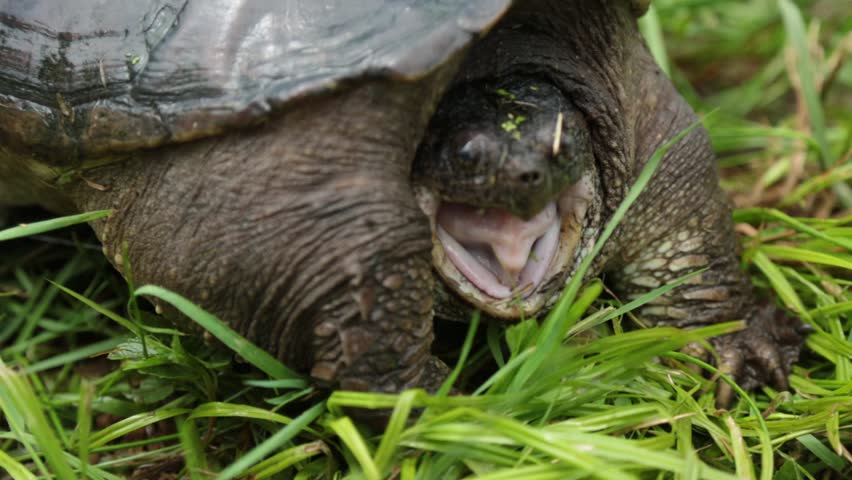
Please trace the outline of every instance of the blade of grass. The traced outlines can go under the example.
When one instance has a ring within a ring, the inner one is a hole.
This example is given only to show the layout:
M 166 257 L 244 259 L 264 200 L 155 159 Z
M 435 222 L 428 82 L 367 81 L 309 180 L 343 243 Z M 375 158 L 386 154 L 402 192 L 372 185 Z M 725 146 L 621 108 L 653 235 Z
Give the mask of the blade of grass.
M 138 305 L 137 296 L 133 294 L 135 286 L 132 267 L 129 258 L 129 250 L 127 242 L 123 242 L 121 246 L 122 253 L 120 266 L 124 272 L 124 277 L 130 294 L 127 303 L 127 311 L 131 321 L 135 327 L 134 331 L 138 337 L 140 341 L 144 358 L 148 357 L 147 336 L 142 326 L 141 317 L 141 313 Z
M 552 430 L 540 431 L 530 426 L 519 423 L 513 420 L 479 411 L 468 409 L 469 414 L 483 422 L 489 428 L 494 429 L 523 445 L 528 445 L 561 460 L 569 465 L 574 465 L 598 476 L 606 478 L 633 478 L 624 471 L 616 467 L 615 461 L 637 462 L 650 468 L 661 469 L 668 471 L 679 471 L 684 459 L 669 451 L 655 451 L 641 448 L 637 442 L 607 435 L 583 433 L 572 431 L 561 432 L 559 436 Z M 734 477 L 718 470 L 706 468 L 702 473 L 705 478 L 722 478 L 729 479 Z M 608 464 L 600 464 L 603 459 L 608 459 Z M 600 457 L 593 456 L 596 452 Z
M 246 471 L 247 478 L 260 480 L 277 474 L 294 464 L 320 454 L 331 455 L 328 446 L 320 440 L 300 445 L 290 448 L 278 453 L 259 463 Z
M 820 264 L 843 268 L 852 271 L 852 262 L 851 262 L 830 254 L 799 248 L 780 245 L 760 245 L 759 250 L 766 255 L 775 259 L 796 261 Z
M 755 480 L 754 466 L 752 462 L 740 429 L 733 417 L 726 413 L 724 416 L 724 422 L 728 429 L 729 433 L 729 437 L 732 441 L 730 445 L 733 455 L 736 467 L 737 477 L 746 480 Z
M 73 225 L 84 223 L 106 217 L 111 213 L 111 210 L 99 210 L 85 213 L 57 218 L 14 227 L 0 231 L 0 242 L 20 238 L 64 228 Z
M 207 463 L 201 439 L 199 435 L 194 420 L 183 418 L 177 418 L 176 422 L 183 453 L 186 465 L 186 469 L 189 473 L 191 480 L 203 480 L 209 478 L 203 472 L 207 470 Z
M 734 212 L 734 222 L 761 222 L 767 219 L 772 219 L 780 221 L 788 225 L 798 231 L 812 236 L 847 249 L 852 251 L 852 240 L 847 239 L 839 236 L 831 236 L 806 224 L 799 219 L 794 218 L 777 209 L 765 208 L 755 208 L 751 209 L 742 209 Z M 828 224 L 834 222 L 825 222 Z
M 516 480 L 520 479 L 539 480 L 570 480 L 582 478 L 587 478 L 586 474 L 577 471 L 571 467 L 544 465 L 538 466 L 530 466 L 500 470 L 480 475 L 474 475 L 466 478 L 470 479 L 485 480 Z
M 810 321 L 810 317 L 802 301 L 789 282 L 780 270 L 764 253 L 758 251 L 754 253 L 753 262 L 763 273 L 770 282 L 776 292 L 788 308 L 801 315 L 803 319 Z
M 342 417 L 331 422 L 329 426 L 347 446 L 361 468 L 367 480 L 381 480 L 382 476 L 378 467 L 371 457 L 370 451 L 368 446 L 362 435 L 357 430 L 349 417 Z
M 210 402 L 200 405 L 193 409 L 188 419 L 216 417 L 225 417 L 246 418 L 262 420 L 286 425 L 292 422 L 292 418 L 272 412 L 262 408 L 253 407 L 249 405 L 235 404 L 219 402 Z
M 261 388 L 276 389 L 301 389 L 306 387 L 306 382 L 302 379 L 282 379 L 260 380 L 251 379 L 245 381 L 244 384 Z
M 137 333 L 137 327 L 134 323 L 97 303 L 74 291 L 60 284 L 47 280 L 63 292 L 79 301 L 85 305 L 120 325 L 129 331 L 135 334 Z M 161 349 L 165 348 L 163 344 L 157 341 L 157 346 Z M 148 341 L 156 341 L 153 338 Z
M 37 477 L 23 465 L 16 461 L 0 448 L 0 468 L 10 475 L 13 480 L 37 480 Z
M 417 392 L 413 390 L 409 390 L 399 394 L 399 399 L 386 428 L 376 452 L 374 459 L 374 463 L 378 471 L 383 473 L 387 472 L 393 454 L 399 446 L 400 439 L 403 431 L 409 418 Z M 460 359 L 459 364 L 463 363 Z
M 852 179 L 852 163 L 836 166 L 822 174 L 806 180 L 797 186 L 791 194 L 782 199 L 779 205 L 785 207 L 797 204 L 801 200 L 808 195 L 818 192 L 838 184 L 848 184 Z
M 438 397 L 443 397 L 447 396 L 456 380 L 460 374 L 469 355 L 480 320 L 480 313 L 478 310 L 473 313 L 465 340 L 457 363 L 454 369 L 442 384 L 436 395 Z
M 820 318 L 829 317 L 846 313 L 852 312 L 852 301 L 848 301 L 839 303 L 827 305 L 809 310 L 808 314 L 816 318 Z
M 789 0 L 778 0 L 778 5 L 782 15 L 788 39 L 795 54 L 797 71 L 811 126 L 811 131 L 819 145 L 821 163 L 824 170 L 828 170 L 834 166 L 835 161 L 832 157 L 832 151 L 828 144 L 823 109 L 817 89 L 815 75 L 816 70 L 811 61 L 811 56 L 808 45 L 804 22 L 798 7 Z M 833 185 L 833 190 L 842 204 L 847 208 L 852 207 L 852 189 L 848 184 L 838 182 Z
M 24 372 L 28 374 L 35 373 L 73 363 L 108 352 L 127 340 L 126 338 L 116 337 L 118 338 L 110 338 L 61 354 L 57 355 L 33 364 L 26 368 Z
M 223 322 L 211 314 L 205 311 L 187 299 L 175 293 L 158 286 L 148 285 L 136 289 L 135 295 L 146 295 L 159 298 L 171 304 L 185 315 L 207 330 L 229 348 L 240 355 L 244 359 L 272 377 L 277 379 L 288 378 L 298 379 L 303 377 L 285 366 L 279 361 L 241 336 Z
M 93 449 L 100 447 L 124 435 L 152 424 L 178 416 L 186 414 L 191 411 L 186 408 L 163 408 L 155 411 L 138 414 L 121 420 L 91 435 L 90 447 Z
M 584 257 L 568 285 L 547 317 L 541 331 L 542 338 L 536 350 L 522 366 L 513 380 L 509 388 L 510 392 L 520 391 L 534 373 L 562 340 L 572 323 L 567 313 L 576 296 L 585 275 L 590 267 L 593 260 L 598 254 L 626 213 L 644 189 L 667 151 L 700 125 L 700 120 L 694 123 L 657 149 L 641 170 L 634 183 L 588 254 Z
M 843 458 L 835 454 L 815 437 L 811 434 L 807 434 L 796 438 L 798 441 L 827 465 L 837 472 L 843 474 L 847 467 L 846 463 Z
M 762 477 L 771 478 L 773 462 L 773 451 L 768 428 L 766 423 L 760 410 L 752 397 L 744 390 L 729 376 L 723 373 L 713 366 L 700 360 L 680 352 L 667 352 L 665 356 L 677 359 L 681 361 L 695 364 L 726 383 L 734 390 L 742 401 L 746 403 L 758 425 L 758 435 L 761 441 L 761 465 L 763 470 Z M 742 475 L 738 467 L 737 475 Z
M 322 402 L 315 405 L 298 416 L 290 423 L 277 432 L 262 443 L 245 454 L 236 461 L 220 472 L 217 478 L 220 480 L 230 480 L 238 476 L 243 475 L 246 470 L 252 466 L 258 463 L 269 454 L 279 449 L 297 435 L 307 428 L 307 426 L 317 418 L 326 410 L 325 403 Z
M 77 478 L 72 468 L 66 460 L 61 445 L 41 408 L 41 402 L 24 376 L 15 372 L 9 368 L 0 359 L 0 408 L 5 414 L 7 421 L 17 424 L 15 429 L 22 432 L 29 431 L 35 439 L 38 447 L 43 454 L 54 475 L 60 480 L 73 480 Z M 39 463 L 38 456 L 34 453 L 33 460 Z
M 628 312 L 632 311 L 656 298 L 661 296 L 707 270 L 708 269 L 704 268 L 690 273 L 679 278 L 670 283 L 666 284 L 636 298 L 630 302 L 610 312 L 603 317 L 602 322 L 607 321 L 620 316 Z
M 651 4 L 644 16 L 639 19 L 639 24 L 640 30 L 655 60 L 663 72 L 670 77 L 670 69 L 668 57 L 658 14 L 654 5 Z
M 92 420 L 92 402 L 95 391 L 95 385 L 86 379 L 82 379 L 80 386 L 80 402 L 78 407 L 77 420 L 77 456 L 80 460 L 80 476 L 86 478 L 89 459 L 89 451 Z

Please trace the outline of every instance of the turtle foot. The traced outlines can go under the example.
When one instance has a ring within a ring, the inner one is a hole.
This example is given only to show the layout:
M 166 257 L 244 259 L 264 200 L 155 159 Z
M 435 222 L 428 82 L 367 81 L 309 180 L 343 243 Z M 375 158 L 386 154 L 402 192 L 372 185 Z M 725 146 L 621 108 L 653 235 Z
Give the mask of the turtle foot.
M 437 357 L 431 356 L 424 365 L 424 369 L 416 385 L 417 388 L 421 388 L 425 390 L 430 394 L 435 394 L 449 375 L 450 369 L 440 360 Z M 364 408 L 348 407 L 344 409 L 346 413 L 357 420 L 360 424 L 369 426 L 374 432 L 381 432 L 386 428 L 393 412 L 392 409 L 372 409 Z M 415 421 L 422 413 L 422 408 L 417 408 L 412 411 L 408 419 L 409 423 Z M 454 390 L 450 393 L 458 393 L 458 391 Z
M 771 304 L 767 303 L 754 308 L 745 330 L 710 339 L 718 353 L 718 367 L 721 372 L 731 377 L 745 390 L 751 390 L 767 384 L 780 391 L 789 391 L 788 377 L 791 371 L 793 363 L 798 359 L 805 337 L 811 330 L 810 326 L 801 322 L 798 318 Z M 716 404 L 718 408 L 728 408 L 735 397 L 733 388 L 727 382 L 719 382 L 716 393 Z M 709 360 L 709 352 L 691 345 L 688 349 L 691 354 Z

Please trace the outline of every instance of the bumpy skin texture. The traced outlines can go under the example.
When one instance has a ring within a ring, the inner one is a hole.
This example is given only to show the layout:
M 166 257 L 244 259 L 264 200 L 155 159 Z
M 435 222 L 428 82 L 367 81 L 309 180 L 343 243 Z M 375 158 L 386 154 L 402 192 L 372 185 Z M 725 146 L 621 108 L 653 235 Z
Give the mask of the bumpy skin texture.
M 719 186 L 713 153 L 705 130 L 697 129 L 668 151 L 650 183 L 607 244 L 592 274 L 603 274 L 626 301 L 698 269 L 708 269 L 639 311 L 651 324 L 687 327 L 740 319 L 748 320 L 747 330 L 713 340 L 720 354 L 720 367 L 749 389 L 769 381 L 782 390 L 787 388 L 786 377 L 799 352 L 803 336 L 798 322 L 771 305 L 758 306 L 748 279 L 740 269 L 729 204 Z M 585 116 L 593 142 L 604 214 L 598 229 L 616 209 L 643 166 L 655 150 L 696 121 L 695 114 L 657 67 L 639 34 L 633 13 L 625 3 L 590 0 L 567 2 L 552 0 L 531 0 L 517 5 L 493 32 L 475 47 L 456 82 L 455 89 L 465 89 L 469 83 L 519 74 L 535 75 L 561 88 Z M 720 387 L 719 402 L 725 405 L 731 398 L 730 388 Z M 415 171 L 427 169 L 417 164 Z
M 432 341 L 432 280 L 429 261 L 429 227 L 414 201 L 408 182 L 411 159 L 433 106 L 454 65 L 450 62 L 446 69 L 415 83 L 376 80 L 304 103 L 298 103 L 260 129 L 158 150 L 138 152 L 122 164 L 90 171 L 91 180 L 111 189 L 100 193 L 81 183 L 69 192 L 81 210 L 113 208 L 116 214 L 94 225 L 109 257 L 120 270 L 122 245 L 126 243 L 136 283 L 156 283 L 193 299 L 275 356 L 306 372 L 322 385 L 354 390 L 396 391 L 413 386 L 432 388 L 446 374 L 428 352 Z

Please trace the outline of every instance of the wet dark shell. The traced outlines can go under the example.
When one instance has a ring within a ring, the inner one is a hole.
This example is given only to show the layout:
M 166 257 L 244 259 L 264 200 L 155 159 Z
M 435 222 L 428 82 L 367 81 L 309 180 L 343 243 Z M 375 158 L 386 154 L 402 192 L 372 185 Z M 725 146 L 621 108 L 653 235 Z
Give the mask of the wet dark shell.
M 0 4 L 0 141 L 8 149 L 37 156 L 59 166 L 112 153 L 190 140 L 263 121 L 273 112 L 301 98 L 336 88 L 342 83 L 369 76 L 409 79 L 424 75 L 450 57 L 501 16 L 511 2 L 507 0 L 2 0 Z

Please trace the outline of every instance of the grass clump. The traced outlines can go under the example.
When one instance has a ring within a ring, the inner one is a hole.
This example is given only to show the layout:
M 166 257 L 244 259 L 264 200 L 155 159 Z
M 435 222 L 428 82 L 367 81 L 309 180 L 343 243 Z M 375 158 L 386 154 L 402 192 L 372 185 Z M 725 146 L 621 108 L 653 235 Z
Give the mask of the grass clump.
M 606 294 L 602 282 L 573 283 L 545 322 L 526 321 L 507 327 L 474 323 L 467 328 L 466 342 L 448 357 L 455 373 L 437 396 L 415 390 L 393 395 L 317 391 L 301 377 L 232 333 L 214 318 L 173 293 L 151 286 L 129 286 L 109 268 L 84 227 L 48 232 L 89 218 L 66 218 L 0 231 L 0 424 L 0 467 L 8 478 L 190 478 L 403 478 L 571 479 L 576 478 L 838 479 L 852 477 L 852 322 L 852 211 L 844 192 L 852 175 L 850 160 L 852 68 L 844 61 L 852 40 L 841 2 L 753 0 L 749 2 L 686 2 L 658 0 L 643 29 L 673 80 L 700 112 L 716 111 L 707 126 L 719 156 L 725 185 L 737 207 L 734 217 L 743 247 L 743 264 L 758 289 L 771 294 L 815 329 L 790 379 L 792 392 L 782 393 L 766 387 L 743 397 L 726 412 L 714 408 L 715 378 L 695 374 L 686 364 L 701 365 L 713 375 L 713 368 L 677 351 L 686 344 L 738 329 L 737 322 L 688 331 L 671 328 L 631 329 L 633 309 L 673 286 L 665 286 L 624 306 Z M 205 336 L 183 332 L 133 301 L 136 295 L 156 296 L 190 316 L 231 350 L 213 347 Z M 355 409 L 392 410 L 388 426 L 377 430 L 346 415 Z M 17 212 L 19 222 L 32 219 L 32 212 Z M 449 396 L 450 387 L 469 393 Z

